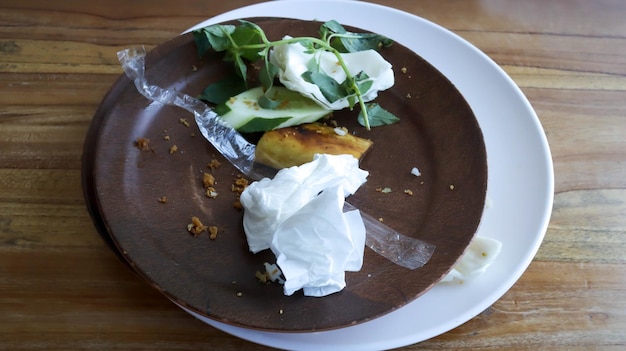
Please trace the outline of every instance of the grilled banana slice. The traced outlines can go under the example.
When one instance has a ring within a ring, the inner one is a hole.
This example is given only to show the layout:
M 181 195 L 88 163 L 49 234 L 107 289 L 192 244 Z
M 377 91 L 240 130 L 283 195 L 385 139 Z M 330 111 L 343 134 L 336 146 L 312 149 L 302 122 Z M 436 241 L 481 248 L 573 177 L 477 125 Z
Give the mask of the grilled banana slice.
M 358 137 L 348 133 L 344 129 L 331 127 L 317 123 L 309 123 L 291 127 L 286 127 L 265 132 L 256 146 L 255 161 L 268 166 L 278 169 L 286 168 L 303 164 L 313 160 L 313 155 L 317 153 L 324 154 L 349 154 L 360 160 L 373 145 L 371 140 Z

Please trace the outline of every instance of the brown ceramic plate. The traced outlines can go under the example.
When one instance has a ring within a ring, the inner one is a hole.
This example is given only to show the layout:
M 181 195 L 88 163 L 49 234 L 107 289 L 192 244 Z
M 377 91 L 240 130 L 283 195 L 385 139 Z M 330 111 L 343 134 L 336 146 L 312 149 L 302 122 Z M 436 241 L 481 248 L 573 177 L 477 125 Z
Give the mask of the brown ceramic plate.
M 108 93 L 94 117 L 84 148 L 83 173 L 84 192 L 96 226 L 122 259 L 155 288 L 177 303 L 206 317 L 237 326 L 262 330 L 306 332 L 339 328 L 370 320 L 399 308 L 418 297 L 439 281 L 453 266 L 475 234 L 483 211 L 487 181 L 486 153 L 481 131 L 469 106 L 452 84 L 428 63 L 406 48 L 396 44 L 381 53 L 395 67 L 396 85 L 379 95 L 377 102 L 400 117 L 400 123 L 367 131 L 356 124 L 356 112 L 342 111 L 334 114 L 335 120 L 356 134 L 373 140 L 375 144 L 360 166 L 371 173 L 367 182 L 349 201 L 404 234 L 433 243 L 437 248 L 430 262 L 422 268 L 412 271 L 395 265 L 366 248 L 362 271 L 346 274 L 347 287 L 341 292 L 322 298 L 306 297 L 299 293 L 289 297 L 282 294 L 282 286 L 259 284 L 254 273 L 263 269 L 263 263 L 276 261 L 271 252 L 249 253 L 242 227 L 242 213 L 232 208 L 237 196 L 229 190 L 238 173 L 201 136 L 190 114 L 177 108 L 151 103 L 141 96 L 127 77 L 120 77 Z M 199 94 L 207 84 L 230 74 L 231 68 L 216 54 L 198 59 L 192 37 L 187 33 L 151 50 L 147 57 L 147 79 L 154 84 L 174 88 L 193 96 Z M 316 35 L 320 24 L 301 20 L 251 19 L 262 27 L 272 40 L 286 35 Z M 204 195 L 201 180 L 209 161 L 219 159 L 223 165 L 213 172 L 217 181 L 218 198 L 210 199 Z M 211 241 L 206 233 L 194 238 L 186 228 L 192 216 L 198 216 L 205 224 L 219 226 L 218 238 Z M 134 143 L 138 137 L 149 138 L 151 151 L 140 151 Z M 417 178 L 409 172 L 417 166 L 423 174 Z M 391 188 L 391 193 L 380 193 L 378 188 Z M 168 151 L 174 144 L 178 149 L 174 154 Z M 157 201 L 164 196 L 168 198 L 166 204 Z M 182 118 L 190 122 L 189 127 L 180 122 Z

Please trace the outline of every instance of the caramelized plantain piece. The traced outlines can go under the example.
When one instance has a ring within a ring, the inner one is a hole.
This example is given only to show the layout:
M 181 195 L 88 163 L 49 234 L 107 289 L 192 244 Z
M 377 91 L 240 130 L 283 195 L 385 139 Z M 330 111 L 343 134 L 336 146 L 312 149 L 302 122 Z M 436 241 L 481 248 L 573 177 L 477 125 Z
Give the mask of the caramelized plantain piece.
M 274 168 L 279 169 L 297 166 L 312 161 L 314 154 L 349 154 L 360 160 L 374 143 L 370 140 L 354 136 L 342 130 L 317 123 L 311 123 L 277 129 L 265 132 L 257 144 L 255 156 L 255 161 Z

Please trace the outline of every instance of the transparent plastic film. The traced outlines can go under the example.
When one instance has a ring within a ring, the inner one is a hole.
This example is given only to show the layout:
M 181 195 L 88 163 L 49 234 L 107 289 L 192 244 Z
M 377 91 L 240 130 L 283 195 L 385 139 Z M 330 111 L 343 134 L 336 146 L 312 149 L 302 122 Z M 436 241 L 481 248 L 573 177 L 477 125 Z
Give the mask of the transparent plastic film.
M 255 145 L 250 143 L 235 130 L 221 121 L 216 113 L 208 106 L 200 100 L 172 89 L 165 89 L 148 83 L 145 74 L 145 60 L 146 52 L 144 47 L 131 48 L 120 51 L 117 55 L 127 77 L 133 81 L 138 91 L 148 99 L 166 105 L 173 105 L 185 109 L 193 114 L 203 136 L 226 158 L 243 173 L 253 178 L 263 178 L 266 174 L 252 174 L 259 171 L 254 169 Z
M 250 179 L 257 180 L 267 177 L 272 178 L 276 171 L 265 167 L 255 167 L 255 145 L 248 142 L 238 131 L 222 122 L 214 111 L 202 101 L 173 89 L 165 89 L 151 84 L 147 81 L 145 73 L 145 48 L 139 47 L 126 49 L 118 52 L 118 59 L 121 64 L 126 75 L 134 84 L 139 92 L 149 100 L 166 105 L 173 105 L 184 109 L 192 113 L 202 134 L 225 158 Z M 360 211 L 366 230 L 366 245 L 379 254 L 397 264 L 408 269 L 416 269 L 427 263 L 433 254 L 435 246 L 426 242 L 400 234 L 366 213 Z M 345 202 L 344 211 L 356 210 L 355 206 Z
M 361 211 L 361 216 L 364 222 L 366 229 L 366 245 L 372 250 L 380 255 L 401 266 L 412 270 L 419 268 L 426 264 L 430 259 L 436 246 L 418 239 L 406 236 L 381 223 L 379 220 Z M 348 211 L 356 209 L 354 206 L 347 202 L 344 203 L 344 211 Z

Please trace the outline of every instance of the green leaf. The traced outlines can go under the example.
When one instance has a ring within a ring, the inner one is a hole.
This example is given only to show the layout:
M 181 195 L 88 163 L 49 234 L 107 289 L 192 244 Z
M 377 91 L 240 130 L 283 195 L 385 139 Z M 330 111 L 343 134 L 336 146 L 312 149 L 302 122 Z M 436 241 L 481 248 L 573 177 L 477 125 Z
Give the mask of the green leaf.
M 247 81 L 247 66 L 240 55 L 235 55 L 234 60 L 236 67 L 236 71 L 240 78 L 241 78 L 245 81 Z
M 375 50 L 392 45 L 393 41 L 387 37 L 374 33 L 358 33 L 347 31 L 342 25 L 335 21 L 331 20 L 323 24 L 321 29 L 322 35 L 326 37 L 326 39 L 332 36 L 332 39 L 330 43 L 334 48 L 343 53 L 348 52 L 355 52 L 368 50 L 372 49 Z
M 246 90 L 246 84 L 239 76 L 231 75 L 223 79 L 207 86 L 198 98 L 201 100 L 214 104 L 221 104 L 226 102 L 231 97 L 237 95 Z
M 354 83 L 359 92 L 363 95 L 366 94 L 373 84 L 373 81 L 363 70 L 353 77 Z M 356 93 L 355 87 L 351 86 L 347 87 L 347 91 L 351 93 Z M 342 84 L 348 84 L 348 79 Z
M 255 117 L 245 124 L 237 129 L 243 133 L 250 133 L 263 131 L 270 130 L 275 128 L 284 122 L 292 118 L 293 117 L 288 116 L 284 116 L 286 117 L 270 118 Z
M 304 80 L 310 83 L 317 85 L 324 96 L 331 103 L 336 101 L 349 95 L 346 90 L 346 88 L 331 77 L 322 72 L 318 72 L 306 71 L 301 76 Z
M 322 33 L 326 32 L 330 33 L 341 34 L 347 33 L 347 31 L 340 23 L 335 20 L 331 20 L 326 22 L 321 26 Z
M 214 109 L 213 108 L 214 112 L 220 116 L 224 116 L 225 115 L 231 111 L 231 108 L 225 103 L 224 103 L 217 105 Z
M 244 58 L 249 61 L 257 61 L 261 56 L 261 52 L 264 48 L 246 48 L 246 46 L 251 46 L 262 43 L 261 33 L 259 32 L 260 28 L 256 25 L 250 22 L 242 21 L 242 24 L 236 27 L 234 31 L 231 35 L 231 39 L 233 40 L 233 46 L 232 50 L 236 50 L 236 55 Z
M 371 103 L 366 105 L 368 117 L 369 125 L 371 127 L 373 127 L 394 124 L 400 120 L 397 116 L 386 110 L 376 103 Z M 366 125 L 362 111 L 358 117 L 358 121 L 362 126 L 366 126 Z
M 205 29 L 201 29 L 192 32 L 193 38 L 196 45 L 198 57 L 202 57 L 211 47 L 210 43 L 204 30 Z
M 279 72 L 279 68 L 268 60 L 267 60 L 261 68 L 259 75 L 259 79 L 264 90 L 269 90 L 273 85 L 274 80 L 276 76 L 277 76 Z
M 272 99 L 267 95 L 265 94 L 260 96 L 257 102 L 261 108 L 268 109 L 272 110 L 277 108 L 282 104 L 282 100 L 276 100 Z

